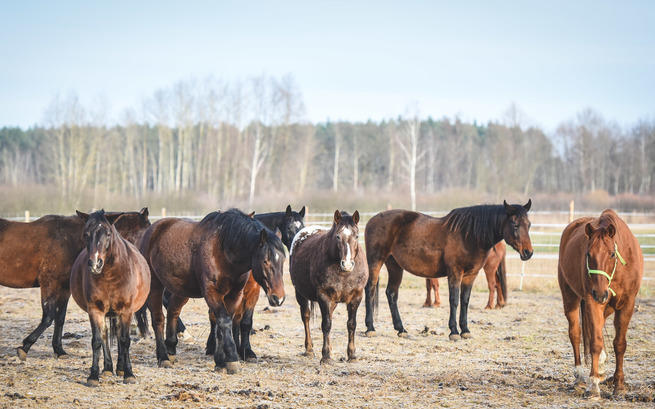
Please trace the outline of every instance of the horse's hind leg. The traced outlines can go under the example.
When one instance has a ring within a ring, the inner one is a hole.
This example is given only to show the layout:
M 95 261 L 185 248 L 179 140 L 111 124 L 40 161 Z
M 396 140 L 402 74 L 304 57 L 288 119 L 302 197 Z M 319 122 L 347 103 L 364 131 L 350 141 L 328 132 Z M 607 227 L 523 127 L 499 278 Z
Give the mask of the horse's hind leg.
M 406 336 L 408 332 L 404 329 L 397 305 L 399 288 L 402 281 L 403 274 L 403 270 L 392 256 L 389 256 L 385 263 L 389 274 L 389 279 L 386 290 L 386 294 L 393 321 L 394 329 L 398 332 L 398 336 Z
M 430 279 L 432 286 L 434 290 L 435 298 L 433 305 L 433 306 L 437 307 L 440 306 L 439 284 L 438 278 L 433 278 L 431 279 Z
M 179 296 L 172 293 L 169 298 L 169 304 L 167 312 L 166 338 L 165 342 L 169 356 L 169 358 L 176 355 L 176 348 L 178 341 L 177 335 L 179 331 L 177 330 L 178 319 L 183 306 L 188 302 L 188 298 Z
M 495 274 L 495 270 L 485 264 L 484 270 L 487 282 L 489 292 L 488 297 L 488 302 L 485 309 L 493 309 L 494 307 L 496 284 Z
M 210 324 L 210 332 L 206 344 L 206 349 L 205 351 L 206 355 L 213 355 L 216 348 L 216 331 L 215 333 L 216 320 L 215 316 L 211 309 L 209 308 L 208 313 Z
M 56 356 L 59 357 L 66 355 L 62 345 L 62 340 L 63 326 L 65 321 L 67 310 L 67 306 L 70 296 L 70 292 L 67 291 L 65 294 L 61 294 L 55 305 L 54 328 L 52 343 L 53 349 Z
M 431 294 L 432 290 L 432 284 L 430 279 L 425 279 L 426 285 L 426 299 L 424 303 L 423 307 L 428 307 L 432 306 Z
M 329 335 L 331 330 L 332 318 L 332 313 L 336 305 L 329 297 L 319 294 L 318 303 L 321 311 L 322 319 L 322 326 L 321 326 L 323 337 L 322 358 L 320 362 L 322 364 L 329 364 L 333 363 L 331 356 L 331 347 Z
M 375 335 L 374 320 L 374 312 L 377 307 L 378 298 L 379 294 L 378 295 L 379 273 L 384 261 L 383 259 L 374 257 L 373 252 L 369 254 L 367 249 L 367 255 L 369 270 L 369 277 L 365 289 L 365 305 L 366 309 L 365 324 L 367 328 L 366 332 L 366 336 L 371 336 Z
M 158 362 L 158 366 L 167 368 L 172 366 L 169 359 L 166 346 L 164 340 L 164 316 L 162 306 L 162 302 L 163 286 L 155 274 L 151 274 L 151 285 L 150 294 L 148 298 L 148 308 L 150 311 L 153 330 L 155 334 L 156 350 L 156 355 Z
M 19 358 L 24 361 L 31 347 L 42 334 L 52 323 L 55 317 L 56 305 L 55 301 L 49 295 L 49 291 L 47 291 L 46 287 L 41 287 L 42 318 L 40 324 L 23 340 L 22 345 L 16 349 Z
M 614 396 L 625 392 L 624 376 L 623 369 L 623 360 L 627 344 L 626 340 L 626 336 L 629 322 L 633 313 L 634 307 L 634 298 L 632 301 L 623 306 L 621 310 L 617 310 L 614 317 L 615 335 L 613 344 L 615 353 L 616 363 L 616 367 L 614 375 Z
M 169 300 L 172 294 L 168 289 L 164 290 L 162 301 L 163 299 L 163 305 L 167 310 L 168 312 L 169 304 Z M 176 329 L 178 334 L 182 334 L 185 332 L 186 328 L 185 324 L 184 324 L 179 316 L 178 315 Z
M 467 325 L 468 321 L 467 316 L 469 304 L 470 296 L 473 284 L 477 274 L 473 273 L 474 274 L 469 273 L 469 275 L 465 275 L 462 280 L 461 287 L 461 293 L 460 295 L 461 299 L 459 323 L 461 332 L 461 337 L 466 339 L 471 338 L 471 334 L 469 329 Z
M 304 326 L 305 336 L 305 349 L 304 356 L 313 357 L 314 355 L 313 348 L 313 344 L 311 336 L 310 323 L 310 316 L 311 312 L 310 309 L 309 300 L 301 295 L 297 290 L 296 293 L 296 298 L 298 303 L 300 307 L 301 318 Z

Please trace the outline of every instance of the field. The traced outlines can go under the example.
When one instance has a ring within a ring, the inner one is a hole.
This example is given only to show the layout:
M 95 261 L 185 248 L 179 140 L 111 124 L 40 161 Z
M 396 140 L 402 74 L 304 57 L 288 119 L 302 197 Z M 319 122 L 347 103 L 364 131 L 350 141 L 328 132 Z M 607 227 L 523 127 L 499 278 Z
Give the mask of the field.
M 483 311 L 487 295 L 484 275 L 478 276 L 469 314 L 473 339 L 456 342 L 447 340 L 447 287 L 442 285 L 442 306 L 434 309 L 421 308 L 424 298 L 423 280 L 406 274 L 400 293 L 399 307 L 410 338 L 398 338 L 393 330 L 384 296 L 376 323 L 378 337 L 363 337 L 363 304 L 358 314 L 357 349 L 359 361 L 344 363 L 346 344 L 345 306 L 336 307 L 332 338 L 334 365 L 321 367 L 318 358 L 303 358 L 303 331 L 291 284 L 287 282 L 287 302 L 280 308 L 268 309 L 262 296 L 256 309 L 252 342 L 260 362 L 242 364 L 240 373 L 235 375 L 215 372 L 212 358 L 204 356 L 204 343 L 208 330 L 206 307 L 203 300 L 191 300 L 182 313 L 194 340 L 181 343 L 175 365 L 170 369 L 158 369 L 154 355 L 154 341 L 151 337 L 132 344 L 132 362 L 139 383 L 125 386 L 119 377 L 103 378 L 98 389 L 84 386 L 91 360 L 89 318 L 71 301 L 65 329 L 64 347 L 70 356 L 55 360 L 50 345 L 52 328 L 35 344 L 25 362 L 18 361 L 14 349 L 40 319 L 39 289 L 27 290 L 0 289 L 0 308 L 3 312 L 0 330 L 0 407 L 99 408 L 126 407 L 218 407 L 241 408 L 331 407 L 350 408 L 407 407 L 652 407 L 655 396 L 655 375 L 653 371 L 655 343 L 655 296 L 642 293 L 629 329 L 625 368 L 628 393 L 620 399 L 610 397 L 611 385 L 602 385 L 603 399 L 599 402 L 583 398 L 581 390 L 572 389 L 573 374 L 572 355 L 559 295 L 550 279 L 535 281 L 523 291 L 516 291 L 517 278 L 512 276 L 508 306 L 502 310 Z M 315 319 L 312 327 L 315 349 L 320 354 L 320 319 Z M 610 342 L 614 327 L 606 325 L 606 342 Z M 609 373 L 613 372 L 613 356 L 610 352 Z

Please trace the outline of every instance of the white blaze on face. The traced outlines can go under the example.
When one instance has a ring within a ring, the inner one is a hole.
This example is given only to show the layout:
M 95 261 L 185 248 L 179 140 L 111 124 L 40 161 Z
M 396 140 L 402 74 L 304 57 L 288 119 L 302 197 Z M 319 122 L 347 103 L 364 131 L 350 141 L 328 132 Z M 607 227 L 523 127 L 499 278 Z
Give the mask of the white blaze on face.
M 295 221 L 294 224 L 296 228 L 300 229 L 302 224 L 300 221 Z
M 352 261 L 352 255 L 350 243 L 346 242 L 346 257 L 344 261 L 345 261 L 346 265 L 350 265 Z M 341 232 L 346 238 L 350 237 L 352 233 L 352 231 L 348 228 L 344 228 Z

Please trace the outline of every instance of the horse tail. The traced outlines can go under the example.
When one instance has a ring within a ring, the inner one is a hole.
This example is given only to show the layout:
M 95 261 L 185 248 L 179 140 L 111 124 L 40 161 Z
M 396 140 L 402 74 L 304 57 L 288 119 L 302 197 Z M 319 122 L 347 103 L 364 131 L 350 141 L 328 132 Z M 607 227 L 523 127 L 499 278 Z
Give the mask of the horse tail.
M 496 277 L 500 286 L 503 298 L 507 303 L 507 287 L 506 272 L 506 268 L 505 257 L 503 257 L 500 262 L 498 268 L 496 272 Z
M 147 306 L 147 302 L 135 314 L 135 316 L 140 337 L 142 338 L 146 338 L 148 334 L 148 329 Z
M 111 348 L 118 336 L 118 316 L 105 316 L 105 332 L 108 328 L 109 338 L 109 344 Z
M 587 310 L 584 299 L 580 303 L 580 320 L 582 329 L 583 351 L 585 363 L 588 365 L 590 361 L 590 347 L 591 339 L 592 335 L 591 324 L 589 317 L 589 313 Z

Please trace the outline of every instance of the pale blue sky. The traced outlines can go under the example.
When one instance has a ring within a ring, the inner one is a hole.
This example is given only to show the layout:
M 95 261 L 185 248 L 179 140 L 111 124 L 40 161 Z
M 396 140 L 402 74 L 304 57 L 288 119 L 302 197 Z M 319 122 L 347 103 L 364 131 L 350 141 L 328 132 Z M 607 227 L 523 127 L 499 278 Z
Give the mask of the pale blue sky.
M 104 97 L 115 119 L 127 107 L 139 108 L 144 97 L 183 78 L 213 76 L 230 80 L 243 79 L 263 73 L 273 75 L 293 74 L 303 93 L 309 120 L 341 119 L 352 120 L 380 119 L 403 114 L 408 104 L 418 102 L 422 114 L 436 117 L 460 115 L 463 119 L 483 121 L 499 118 L 513 101 L 537 124 L 549 129 L 588 106 L 623 125 L 655 116 L 655 2 L 605 1 L 545 1 L 417 2 L 291 2 L 268 1 L 202 2 L 94 2 L 13 1 L 0 4 L 0 125 L 30 125 L 42 121 L 44 110 L 55 95 L 77 92 L 85 105 Z

